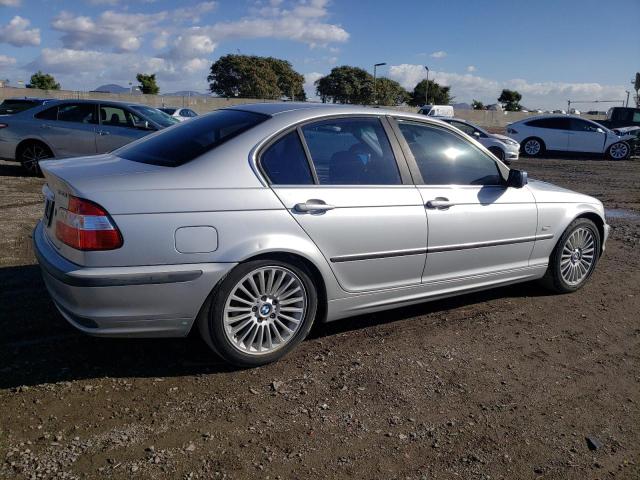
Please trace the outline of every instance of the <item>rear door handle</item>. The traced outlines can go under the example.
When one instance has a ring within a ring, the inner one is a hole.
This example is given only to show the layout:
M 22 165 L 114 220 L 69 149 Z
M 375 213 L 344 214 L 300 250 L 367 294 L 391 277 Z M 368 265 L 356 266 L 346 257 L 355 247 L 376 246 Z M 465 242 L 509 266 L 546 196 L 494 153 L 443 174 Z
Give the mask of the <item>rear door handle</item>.
M 98 130 L 96 133 L 99 135 L 103 136 L 106 135 L 110 135 L 110 132 L 101 130 Z
M 41 127 L 43 129 L 50 129 L 51 127 L 50 125 L 46 124 L 42 124 Z
M 303 203 L 299 203 L 294 206 L 294 209 L 298 212 L 304 213 L 323 212 L 334 209 L 335 206 L 327 204 L 324 201 L 316 199 L 310 199 Z
M 444 197 L 438 197 L 428 201 L 427 200 L 426 207 L 430 209 L 447 209 L 455 205 L 455 204 L 448 199 Z

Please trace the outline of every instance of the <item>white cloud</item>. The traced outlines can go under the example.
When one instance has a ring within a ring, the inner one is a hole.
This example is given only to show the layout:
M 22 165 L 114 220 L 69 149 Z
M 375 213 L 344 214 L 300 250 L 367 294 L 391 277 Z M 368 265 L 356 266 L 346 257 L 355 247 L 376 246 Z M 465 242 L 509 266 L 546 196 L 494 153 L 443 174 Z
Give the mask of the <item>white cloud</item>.
M 21 5 L 21 0 L 0 0 L 0 6 L 15 7 L 17 7 Z
M 444 51 L 437 51 L 430 54 L 430 57 L 437 59 L 445 58 L 447 55 L 448 54 Z
M 7 43 L 17 47 L 28 46 L 36 46 L 40 44 L 40 30 L 37 28 L 29 29 L 30 21 L 20 16 L 15 16 L 8 24 L 0 26 L 0 43 Z
M 0 68 L 5 68 L 10 67 L 16 64 L 16 58 L 5 55 L 0 54 Z
M 305 83 L 304 81 L 304 88 L 306 95 L 308 99 L 313 99 L 316 95 L 316 91 L 315 82 L 319 79 L 324 76 L 322 73 L 316 72 L 312 72 L 304 74 Z
M 597 83 L 541 82 L 531 82 L 521 79 L 496 80 L 469 74 L 462 74 L 439 71 L 430 71 L 430 78 L 442 85 L 451 86 L 451 93 L 458 102 L 469 102 L 473 99 L 481 100 L 486 104 L 495 103 L 500 93 L 503 88 L 514 89 L 520 92 L 523 97 L 521 104 L 531 108 L 556 108 L 566 104 L 567 99 L 577 100 L 616 99 L 625 99 L 625 86 L 619 85 L 605 85 Z M 422 65 L 402 64 L 389 67 L 389 77 L 397 81 L 407 89 L 412 90 L 418 82 L 426 78 L 426 73 Z
M 467 65 L 466 71 L 471 73 L 476 71 L 477 67 L 473 65 L 469 65 L 468 67 Z

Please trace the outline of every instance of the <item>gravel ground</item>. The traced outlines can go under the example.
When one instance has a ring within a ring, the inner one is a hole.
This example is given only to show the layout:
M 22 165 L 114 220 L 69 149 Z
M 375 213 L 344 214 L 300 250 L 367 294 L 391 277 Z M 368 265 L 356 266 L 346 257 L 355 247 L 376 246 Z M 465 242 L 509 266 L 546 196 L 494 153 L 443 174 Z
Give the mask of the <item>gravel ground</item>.
M 213 356 L 198 338 L 155 340 L 111 340 L 86 337 L 72 330 L 55 310 L 43 287 L 30 245 L 30 232 L 41 212 L 41 179 L 23 177 L 16 165 L 0 163 L 0 478 L 209 478 L 524 479 L 640 479 L 640 161 L 611 162 L 575 159 L 524 160 L 520 164 L 531 176 L 594 195 L 611 210 L 612 233 L 606 253 L 587 286 L 575 294 L 554 297 L 535 284 L 523 284 L 314 327 L 311 337 L 281 362 L 254 370 L 232 370 Z

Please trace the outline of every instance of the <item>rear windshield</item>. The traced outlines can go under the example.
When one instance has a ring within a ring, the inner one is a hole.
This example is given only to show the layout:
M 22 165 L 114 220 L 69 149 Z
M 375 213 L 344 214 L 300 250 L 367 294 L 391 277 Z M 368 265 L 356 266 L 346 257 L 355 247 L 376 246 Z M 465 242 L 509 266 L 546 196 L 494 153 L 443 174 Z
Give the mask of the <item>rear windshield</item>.
M 0 105 L 0 114 L 13 114 L 21 112 L 42 104 L 42 101 L 32 100 L 12 100 L 4 100 Z
M 268 119 L 268 115 L 236 110 L 219 110 L 219 111 L 182 123 L 174 128 L 159 133 L 145 140 L 117 150 L 114 154 L 122 158 L 152 165 L 175 167 L 186 163 L 215 148 L 223 143 Z

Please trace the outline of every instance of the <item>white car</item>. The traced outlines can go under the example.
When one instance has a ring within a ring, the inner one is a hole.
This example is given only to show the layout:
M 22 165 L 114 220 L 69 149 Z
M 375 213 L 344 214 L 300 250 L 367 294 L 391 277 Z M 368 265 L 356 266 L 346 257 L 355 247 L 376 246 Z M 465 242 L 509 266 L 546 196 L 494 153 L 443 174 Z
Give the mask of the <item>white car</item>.
M 546 151 L 575 152 L 605 155 L 614 160 L 622 160 L 628 158 L 631 152 L 630 141 L 634 138 L 631 134 L 619 135 L 595 122 L 577 117 L 565 115 L 550 115 L 533 117 L 509 124 L 507 128 L 507 135 L 521 144 L 523 153 L 531 157 L 542 156 Z
M 198 116 L 198 114 L 192 110 L 188 108 L 163 107 L 158 109 L 173 117 L 180 121 L 184 121 Z
M 418 113 L 429 116 L 442 117 L 454 117 L 454 110 L 453 106 L 447 105 L 425 105 L 419 109 Z
M 520 148 L 520 144 L 516 141 L 506 136 L 498 134 L 492 134 L 473 124 L 464 120 L 455 118 L 438 118 L 444 121 L 460 130 L 475 139 L 485 147 L 500 160 L 508 164 L 512 161 L 518 160 Z

